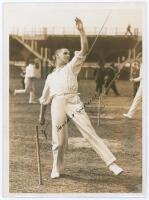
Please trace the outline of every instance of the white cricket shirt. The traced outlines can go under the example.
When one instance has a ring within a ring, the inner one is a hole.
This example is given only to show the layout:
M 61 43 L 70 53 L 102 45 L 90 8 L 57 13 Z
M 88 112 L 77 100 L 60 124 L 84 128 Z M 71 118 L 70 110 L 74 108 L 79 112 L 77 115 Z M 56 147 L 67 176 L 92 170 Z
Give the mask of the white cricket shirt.
M 28 78 L 40 78 L 41 76 L 41 67 L 38 68 L 40 69 L 36 69 L 35 65 L 33 64 L 29 64 L 26 68 L 26 72 L 25 77 Z
M 84 56 L 82 56 L 78 53 L 81 53 L 77 51 L 76 50 L 75 55 L 71 61 L 61 68 L 57 68 L 55 71 L 48 75 L 48 77 L 47 77 L 40 101 L 41 104 L 45 105 L 49 104 L 51 100 L 54 95 L 61 95 L 67 93 L 77 93 L 78 91 L 78 85 L 77 76 L 81 69 L 81 67 L 84 61 L 85 61 L 86 55 Z

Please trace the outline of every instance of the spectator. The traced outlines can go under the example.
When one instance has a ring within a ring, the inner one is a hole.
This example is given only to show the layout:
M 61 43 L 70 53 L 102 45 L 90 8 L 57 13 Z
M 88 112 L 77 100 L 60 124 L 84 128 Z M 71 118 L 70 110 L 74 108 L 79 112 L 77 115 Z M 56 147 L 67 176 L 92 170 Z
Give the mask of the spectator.
M 128 36 L 126 35 L 131 35 L 132 36 L 133 35 L 131 31 L 131 27 L 130 23 L 127 27 L 125 35 Z
M 94 76 L 96 84 L 96 92 L 99 97 L 102 92 L 104 81 L 104 72 L 103 67 L 99 62 L 99 66 L 94 72 Z
M 115 77 L 118 72 L 115 68 L 115 64 L 113 63 L 112 62 L 111 66 L 106 67 L 105 70 L 105 87 L 106 91 L 105 93 L 107 96 L 110 89 L 111 88 L 114 92 L 116 96 L 119 96 L 120 95 L 117 89 L 116 84 L 116 80 L 115 82 L 116 77 Z

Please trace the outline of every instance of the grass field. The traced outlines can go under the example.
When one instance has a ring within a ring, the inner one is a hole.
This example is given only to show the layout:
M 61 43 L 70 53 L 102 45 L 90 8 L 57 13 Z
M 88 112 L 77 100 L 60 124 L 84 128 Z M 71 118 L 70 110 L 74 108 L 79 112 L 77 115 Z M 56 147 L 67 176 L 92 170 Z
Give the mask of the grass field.
M 123 118 L 122 114 L 127 111 L 132 100 L 131 95 L 132 89 L 130 83 L 126 81 L 118 81 L 118 86 L 121 96 L 116 98 L 112 92 L 104 98 L 104 104 L 105 106 L 102 110 L 100 122 L 100 126 L 97 125 L 97 100 L 94 100 L 86 110 L 96 131 L 109 147 L 117 158 L 117 163 L 124 169 L 124 173 L 117 177 L 112 174 L 98 156 L 83 139 L 71 121 L 69 124 L 69 144 L 68 149 L 65 155 L 65 165 L 63 173 L 60 179 L 51 180 L 50 175 L 52 163 L 51 140 L 51 125 L 48 126 L 48 140 L 40 133 L 41 154 L 43 185 L 39 187 L 38 182 L 37 164 L 36 153 L 36 137 L 35 126 L 37 123 L 40 105 L 28 105 L 28 96 L 22 95 L 14 96 L 10 94 L 10 129 L 9 136 L 10 158 L 10 164 L 9 168 L 10 172 L 9 180 L 10 184 L 9 189 L 10 193 L 100 193 L 126 193 L 142 193 L 142 127 L 141 104 L 136 114 L 135 119 L 129 120 Z M 95 89 L 95 85 L 94 81 L 88 80 L 79 81 L 79 89 L 82 101 L 85 102 L 94 94 Z M 10 88 L 13 92 L 13 88 L 21 88 L 20 79 L 14 78 L 10 78 Z M 41 90 L 43 86 L 43 81 L 40 81 L 37 85 L 37 96 L 41 96 Z M 46 115 L 46 120 L 50 121 L 50 105 Z

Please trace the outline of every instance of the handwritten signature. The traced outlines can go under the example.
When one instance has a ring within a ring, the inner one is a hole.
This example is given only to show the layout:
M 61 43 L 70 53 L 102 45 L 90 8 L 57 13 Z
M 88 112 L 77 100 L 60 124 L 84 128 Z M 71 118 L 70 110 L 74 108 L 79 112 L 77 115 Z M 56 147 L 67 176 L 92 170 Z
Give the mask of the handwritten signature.
M 58 133 L 66 124 L 70 122 L 70 120 L 74 118 L 76 113 L 81 113 L 82 111 L 83 109 L 84 111 L 85 106 L 91 104 L 91 103 L 97 96 L 97 94 L 96 94 L 92 97 L 91 98 L 88 102 L 87 102 L 83 104 L 85 105 L 80 108 L 74 111 L 74 113 L 69 117 L 67 119 L 62 125 L 58 125 L 56 126 L 57 128 Z

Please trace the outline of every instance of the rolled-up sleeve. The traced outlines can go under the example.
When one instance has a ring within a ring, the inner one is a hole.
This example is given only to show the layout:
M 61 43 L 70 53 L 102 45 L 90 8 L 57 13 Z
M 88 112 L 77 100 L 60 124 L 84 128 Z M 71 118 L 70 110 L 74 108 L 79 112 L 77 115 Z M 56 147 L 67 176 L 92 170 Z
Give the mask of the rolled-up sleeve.
M 47 77 L 47 79 L 45 83 L 44 90 L 43 88 L 42 96 L 40 98 L 40 104 L 44 105 L 48 105 L 49 104 L 51 100 L 50 91 L 49 81 Z
M 80 51 L 75 51 L 75 54 L 71 61 L 67 64 L 75 74 L 78 74 L 79 73 L 84 62 L 86 58 L 86 55 L 82 56 Z
M 135 78 L 134 81 L 136 82 L 140 82 L 142 79 L 142 77 L 138 76 L 140 77 Z

